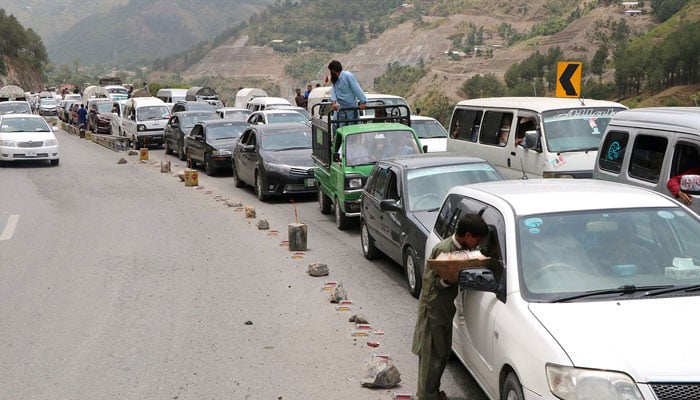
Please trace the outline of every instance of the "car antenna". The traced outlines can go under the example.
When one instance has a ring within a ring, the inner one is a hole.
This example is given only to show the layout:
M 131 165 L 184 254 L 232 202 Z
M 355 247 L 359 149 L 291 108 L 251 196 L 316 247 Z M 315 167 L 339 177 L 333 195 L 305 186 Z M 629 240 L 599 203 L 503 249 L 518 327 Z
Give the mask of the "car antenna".
M 580 98 L 579 96 L 579 101 L 581 105 L 581 106 L 585 106 L 585 100 L 583 96 L 581 96 Z
M 524 165 L 522 159 L 520 159 L 521 168 L 522 174 L 522 180 L 527 180 L 529 179 L 525 172 Z

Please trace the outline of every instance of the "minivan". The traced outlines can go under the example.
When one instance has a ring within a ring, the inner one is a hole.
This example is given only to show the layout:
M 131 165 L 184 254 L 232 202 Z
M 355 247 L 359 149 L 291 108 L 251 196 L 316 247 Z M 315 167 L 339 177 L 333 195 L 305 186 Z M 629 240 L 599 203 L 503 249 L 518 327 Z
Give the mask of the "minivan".
M 252 112 L 256 111 L 265 110 L 267 106 L 276 105 L 292 105 L 289 101 L 283 98 L 262 96 L 260 97 L 256 97 L 252 99 L 247 103 L 246 108 Z
M 594 178 L 630 184 L 647 188 L 672 196 L 667 184 L 671 178 L 700 167 L 700 108 L 682 107 L 655 107 L 627 110 L 616 114 L 612 119 L 604 135 L 594 171 Z M 680 190 L 691 197 L 690 209 L 700 214 L 700 194 L 697 185 L 700 180 L 700 175 L 696 172 L 680 182 Z
M 163 101 L 155 97 L 136 97 L 126 101 L 122 118 L 122 130 L 124 134 L 129 140 L 134 149 L 139 149 L 142 147 L 150 145 L 162 145 L 164 142 L 164 128 L 170 116 L 170 110 Z
M 446 148 L 450 151 L 484 159 L 492 163 L 509 179 L 518 179 L 526 176 L 532 178 L 591 178 L 600 139 L 614 114 L 627 108 L 623 104 L 609 101 L 557 98 L 529 97 L 501 97 L 466 100 L 458 102 L 452 114 Z

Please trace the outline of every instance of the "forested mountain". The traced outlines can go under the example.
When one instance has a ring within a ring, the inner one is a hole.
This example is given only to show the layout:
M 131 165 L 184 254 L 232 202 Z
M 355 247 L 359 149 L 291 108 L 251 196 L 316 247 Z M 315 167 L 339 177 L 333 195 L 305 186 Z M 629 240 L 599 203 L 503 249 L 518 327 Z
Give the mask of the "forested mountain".
M 0 8 L 0 43 L 0 86 L 10 84 L 22 87 L 26 90 L 38 90 L 40 83 L 38 79 L 41 75 L 40 71 L 48 61 L 46 51 L 39 35 L 30 28 L 25 29 L 14 16 L 6 14 L 4 9 Z

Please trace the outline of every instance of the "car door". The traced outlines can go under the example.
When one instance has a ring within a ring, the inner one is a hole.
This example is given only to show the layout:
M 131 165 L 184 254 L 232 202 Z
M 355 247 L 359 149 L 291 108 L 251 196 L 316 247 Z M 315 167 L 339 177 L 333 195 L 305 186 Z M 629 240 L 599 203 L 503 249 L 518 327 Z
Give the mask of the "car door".
M 190 135 L 186 138 L 187 144 L 187 148 L 186 153 L 192 161 L 197 162 L 203 162 L 203 157 L 205 144 L 204 135 L 204 129 L 202 125 L 198 124 L 192 129 Z
M 468 366 L 479 382 L 489 383 L 489 392 L 498 393 L 498 372 L 494 368 L 494 347 L 499 335 L 497 322 L 504 303 L 497 299 L 495 293 L 482 291 L 460 290 L 456 302 L 456 312 L 454 321 L 453 346 Z M 489 227 L 489 236 L 482 241 L 482 252 L 498 259 L 501 266 L 505 265 L 506 244 L 505 219 L 498 209 L 490 205 L 474 199 L 462 198 L 453 209 L 456 214 L 449 220 L 456 222 L 460 216 L 469 213 L 476 213 L 480 214 Z M 493 272 L 499 280 L 505 275 L 505 268 Z
M 238 172 L 242 180 L 249 184 L 254 184 L 254 173 L 257 161 L 258 142 L 257 137 L 258 132 L 254 129 L 251 128 L 246 131 L 246 135 L 241 152 L 239 155 L 239 161 L 241 168 Z
M 168 121 L 165 126 L 164 131 L 165 143 L 168 148 L 177 150 L 177 132 L 176 128 L 179 124 L 179 119 L 177 115 L 173 115 Z
M 398 172 L 392 167 L 388 167 L 386 174 L 386 179 L 384 195 L 384 200 L 393 200 L 400 206 L 401 210 L 383 210 L 379 209 L 379 235 L 383 244 L 384 252 L 391 258 L 399 264 L 403 264 L 402 255 L 402 228 L 402 220 L 404 212 L 399 194 Z
M 380 225 L 379 221 L 380 213 L 379 205 L 386 191 L 387 177 L 388 168 L 386 164 L 378 163 L 374 168 L 367 183 L 362 199 L 362 216 L 367 227 L 369 234 L 375 241 L 375 246 L 384 252 L 384 244 L 380 240 Z

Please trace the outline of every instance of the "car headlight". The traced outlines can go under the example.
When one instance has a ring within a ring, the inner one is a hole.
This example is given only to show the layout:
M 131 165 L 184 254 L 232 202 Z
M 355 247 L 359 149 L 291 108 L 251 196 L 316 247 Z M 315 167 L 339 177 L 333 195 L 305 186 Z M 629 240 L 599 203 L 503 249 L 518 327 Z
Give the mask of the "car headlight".
M 212 155 L 217 156 L 231 156 L 232 154 L 232 152 L 230 150 L 226 149 L 218 149 L 220 150 L 216 150 L 212 151 Z
M 49 139 L 44 141 L 44 146 L 56 146 L 58 145 L 58 141 L 55 139 Z
M 288 173 L 290 170 L 290 166 L 281 164 L 275 164 L 264 162 L 264 168 L 269 172 L 274 172 L 284 174 Z
M 137 126 L 137 130 L 140 131 L 145 131 L 146 129 L 145 125 L 141 124 L 138 124 Z
M 363 187 L 363 183 L 361 178 L 350 178 L 348 182 L 348 187 L 351 189 L 359 189 Z
M 546 364 L 546 370 L 547 378 L 550 390 L 554 395 L 563 400 L 644 400 L 636 384 L 628 375 L 619 372 L 577 368 L 552 364 Z
M 15 141 L 11 140 L 0 140 L 0 146 L 12 147 L 16 147 Z

